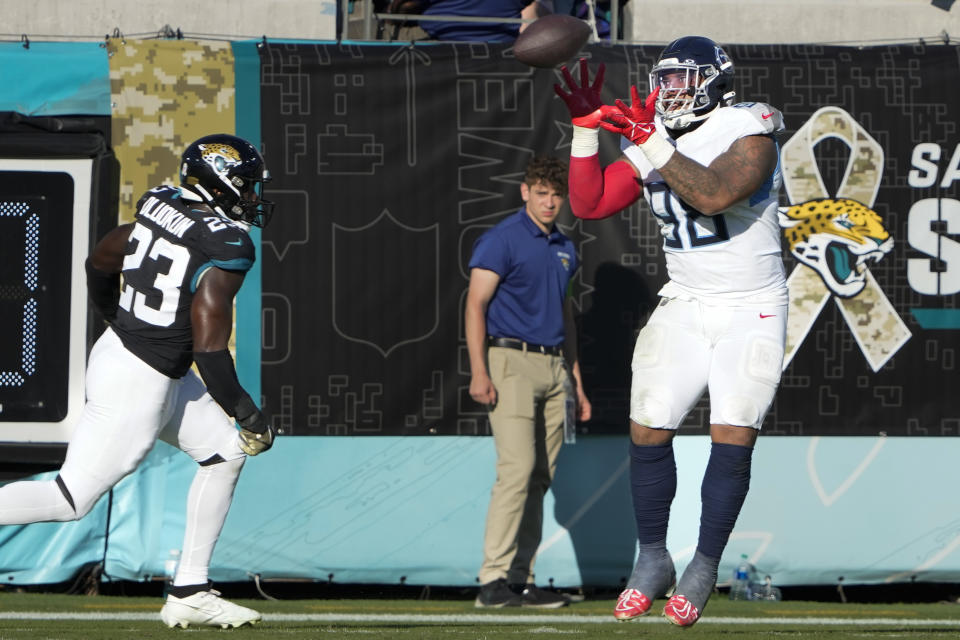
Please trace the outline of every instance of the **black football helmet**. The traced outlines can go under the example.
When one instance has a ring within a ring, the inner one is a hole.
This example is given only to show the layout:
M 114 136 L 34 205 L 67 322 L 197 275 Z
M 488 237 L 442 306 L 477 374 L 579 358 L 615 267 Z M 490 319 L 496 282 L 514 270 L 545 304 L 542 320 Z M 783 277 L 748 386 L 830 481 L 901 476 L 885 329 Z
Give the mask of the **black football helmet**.
M 732 104 L 735 93 L 732 88 L 733 80 L 733 63 L 721 47 L 709 38 L 698 36 L 687 36 L 675 40 L 664 49 L 650 74 L 650 85 L 651 91 L 659 87 L 660 91 L 656 104 L 656 111 L 668 128 L 675 130 L 684 130 L 694 123 L 704 120 L 719 106 Z
M 262 184 L 270 180 L 263 158 L 256 148 L 244 139 L 229 134 L 215 134 L 203 137 L 190 144 L 182 155 L 180 173 L 181 187 L 198 197 L 218 213 L 231 219 L 259 227 L 265 227 L 272 215 L 274 203 L 261 197 Z

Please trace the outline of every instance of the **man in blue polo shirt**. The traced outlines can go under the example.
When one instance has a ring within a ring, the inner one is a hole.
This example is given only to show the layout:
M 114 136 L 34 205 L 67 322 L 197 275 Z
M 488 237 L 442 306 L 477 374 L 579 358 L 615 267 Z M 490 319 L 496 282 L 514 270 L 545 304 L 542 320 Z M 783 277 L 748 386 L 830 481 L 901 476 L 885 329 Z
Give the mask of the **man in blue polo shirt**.
M 470 394 L 475 401 L 487 406 L 497 455 L 496 476 L 487 515 L 483 563 L 478 575 L 482 587 L 475 603 L 477 607 L 521 606 L 557 609 L 570 601 L 559 593 L 538 589 L 534 583 L 533 560 L 541 539 L 544 495 L 551 483 L 563 437 L 567 393 L 575 393 L 579 420 L 589 420 L 591 407 L 583 391 L 577 358 L 571 301 L 566 295 L 568 283 L 579 265 L 574 245 L 554 224 L 566 196 L 567 164 L 549 156 L 538 156 L 529 162 L 520 192 L 525 206 L 483 234 L 476 242 L 470 262 L 470 280 L 465 311 L 465 331 L 471 366 Z

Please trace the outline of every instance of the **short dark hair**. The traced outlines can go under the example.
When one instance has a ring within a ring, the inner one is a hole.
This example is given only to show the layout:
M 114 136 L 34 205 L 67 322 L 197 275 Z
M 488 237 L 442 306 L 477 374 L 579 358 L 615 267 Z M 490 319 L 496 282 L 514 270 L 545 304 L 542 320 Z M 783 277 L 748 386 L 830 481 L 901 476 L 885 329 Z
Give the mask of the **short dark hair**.
M 543 183 L 552 187 L 563 197 L 567 197 L 567 163 L 555 157 L 547 155 L 536 155 L 529 162 L 526 169 L 524 180 L 527 185 L 532 187 L 539 183 Z

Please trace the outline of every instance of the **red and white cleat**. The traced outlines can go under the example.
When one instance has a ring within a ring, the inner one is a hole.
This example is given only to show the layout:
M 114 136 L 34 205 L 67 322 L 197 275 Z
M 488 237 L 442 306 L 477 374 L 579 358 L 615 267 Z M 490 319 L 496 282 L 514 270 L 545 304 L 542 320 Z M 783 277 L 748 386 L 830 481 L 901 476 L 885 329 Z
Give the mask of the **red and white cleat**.
M 682 595 L 674 595 L 668 601 L 664 608 L 663 615 L 673 624 L 683 627 L 687 627 L 691 626 L 699 620 L 700 613 L 695 606 Z
M 652 605 L 652 601 L 640 591 L 636 589 L 625 589 L 619 596 L 614 611 L 614 617 L 620 621 L 627 621 L 648 614 Z

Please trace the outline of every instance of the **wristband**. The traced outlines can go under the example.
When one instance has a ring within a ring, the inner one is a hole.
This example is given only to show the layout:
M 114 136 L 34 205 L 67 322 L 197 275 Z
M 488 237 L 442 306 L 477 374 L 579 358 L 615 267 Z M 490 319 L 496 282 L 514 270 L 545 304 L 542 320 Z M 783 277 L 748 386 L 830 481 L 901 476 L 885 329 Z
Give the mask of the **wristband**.
M 654 169 L 660 170 L 670 159 L 676 150 L 674 146 L 667 141 L 659 132 L 654 131 L 644 143 L 638 145 L 643 152 Z
M 599 154 L 599 129 L 573 125 L 573 130 L 570 155 L 573 157 L 589 157 Z

